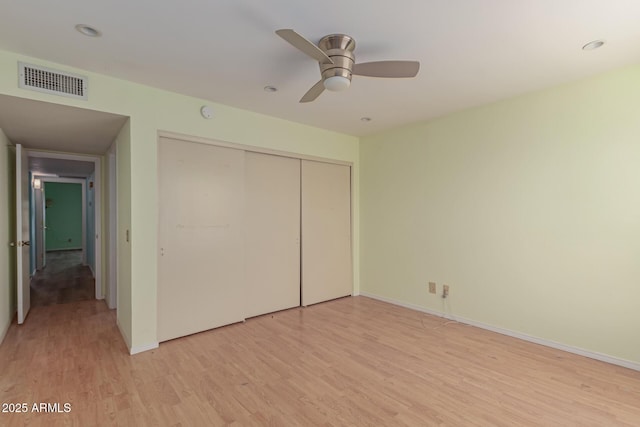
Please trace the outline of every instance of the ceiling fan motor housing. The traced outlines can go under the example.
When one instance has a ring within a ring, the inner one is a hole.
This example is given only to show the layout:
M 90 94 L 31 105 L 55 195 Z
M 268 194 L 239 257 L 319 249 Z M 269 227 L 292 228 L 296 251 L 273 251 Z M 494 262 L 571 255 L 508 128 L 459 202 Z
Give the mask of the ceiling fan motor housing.
M 324 63 L 320 62 L 320 68 L 323 81 L 331 77 L 343 77 L 351 81 L 352 75 L 352 69 L 355 62 L 355 55 L 353 54 L 356 44 L 354 39 L 347 35 L 341 34 L 333 34 L 324 37 L 318 42 L 318 47 L 328 55 L 334 63 Z

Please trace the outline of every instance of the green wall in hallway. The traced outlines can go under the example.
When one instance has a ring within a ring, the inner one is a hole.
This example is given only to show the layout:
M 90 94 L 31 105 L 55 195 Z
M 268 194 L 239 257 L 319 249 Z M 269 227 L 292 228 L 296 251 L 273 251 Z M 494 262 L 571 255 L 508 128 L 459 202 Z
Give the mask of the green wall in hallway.
M 82 248 L 82 191 L 81 184 L 71 183 L 45 182 L 46 224 L 46 242 L 45 247 L 47 251 L 55 250 L 74 249 L 78 249 Z

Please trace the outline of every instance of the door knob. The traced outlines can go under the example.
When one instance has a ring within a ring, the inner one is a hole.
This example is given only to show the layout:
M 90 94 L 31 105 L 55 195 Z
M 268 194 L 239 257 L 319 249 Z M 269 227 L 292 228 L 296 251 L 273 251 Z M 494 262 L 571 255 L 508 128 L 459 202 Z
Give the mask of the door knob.
M 12 247 L 15 247 L 16 245 L 16 243 L 15 242 L 11 242 L 8 244 Z

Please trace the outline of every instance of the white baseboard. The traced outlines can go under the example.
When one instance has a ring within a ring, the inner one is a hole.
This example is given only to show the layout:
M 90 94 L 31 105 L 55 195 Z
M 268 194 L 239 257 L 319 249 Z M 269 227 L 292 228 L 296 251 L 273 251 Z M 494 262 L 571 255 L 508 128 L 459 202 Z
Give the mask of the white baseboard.
M 127 335 L 123 331 L 121 326 L 118 320 L 116 320 L 116 323 L 121 335 L 122 336 L 130 355 L 132 355 L 151 350 L 155 349 L 159 347 L 159 343 L 157 342 L 142 345 L 133 347 L 129 341 Z
M 600 353 L 591 351 L 576 347 L 541 338 L 503 328 L 468 319 L 450 315 L 449 314 L 429 309 L 412 304 L 389 298 L 366 292 L 360 292 L 361 296 L 367 297 L 399 306 L 455 321 L 516 338 L 575 354 L 630 369 L 640 371 L 640 363 L 631 361 Z
M 130 351 L 131 347 L 131 343 L 129 341 L 127 334 L 125 334 L 120 323 L 118 319 L 116 319 L 116 323 L 118 328 L 128 350 Z
M 151 343 L 139 346 L 133 347 L 130 348 L 130 355 L 132 355 L 151 350 L 155 349 L 159 347 L 159 343 L 157 342 L 153 342 L 155 343 Z
M 10 316 L 7 324 L 0 333 L 0 345 L 1 345 L 5 338 L 7 333 L 13 322 L 14 318 L 16 318 L 17 314 L 17 308 L 12 311 L 12 312 L 11 316 Z
M 12 316 L 7 323 L 0 332 L 0 345 L 1 345 L 5 338 L 9 328 L 10 328 L 11 324 L 12 324 L 13 316 Z

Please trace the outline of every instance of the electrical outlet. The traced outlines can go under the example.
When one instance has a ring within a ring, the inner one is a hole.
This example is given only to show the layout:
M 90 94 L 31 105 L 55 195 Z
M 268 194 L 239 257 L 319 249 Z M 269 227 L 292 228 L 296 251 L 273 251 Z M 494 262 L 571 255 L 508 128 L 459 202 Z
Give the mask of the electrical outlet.
M 443 298 L 447 298 L 449 294 L 449 285 L 443 285 L 443 292 L 442 296 Z
M 436 293 L 436 283 L 434 282 L 429 282 L 428 285 L 429 293 L 434 294 Z

